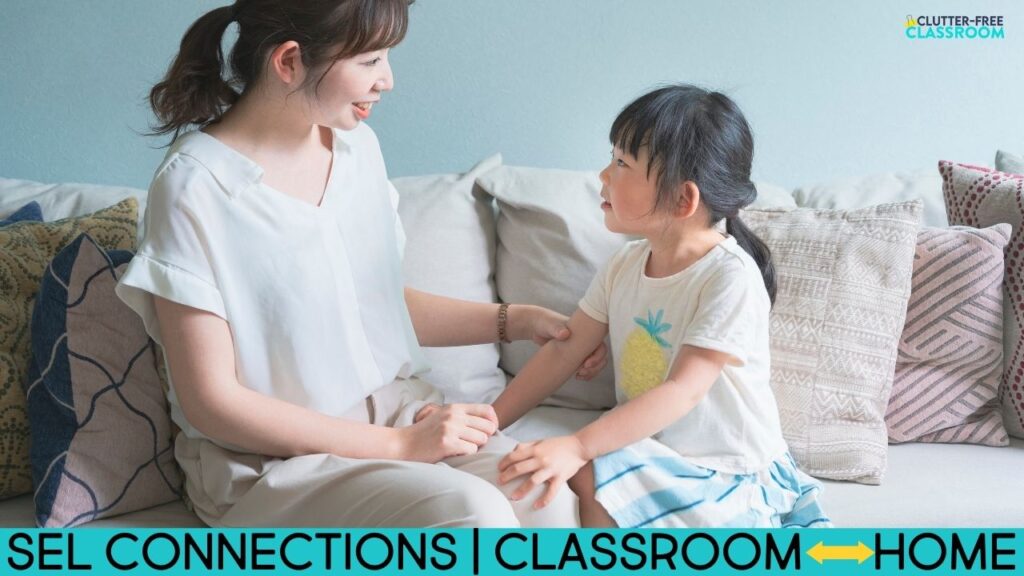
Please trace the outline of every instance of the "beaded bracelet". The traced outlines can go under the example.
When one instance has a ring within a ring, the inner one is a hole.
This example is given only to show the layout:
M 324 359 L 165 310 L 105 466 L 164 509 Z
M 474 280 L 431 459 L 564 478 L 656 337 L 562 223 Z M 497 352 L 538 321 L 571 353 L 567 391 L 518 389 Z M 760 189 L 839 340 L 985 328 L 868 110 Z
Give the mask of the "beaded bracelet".
M 497 329 L 499 342 L 510 343 L 512 342 L 508 339 L 506 327 L 507 326 L 508 310 L 510 304 L 506 303 L 502 303 L 499 307 L 498 312 Z

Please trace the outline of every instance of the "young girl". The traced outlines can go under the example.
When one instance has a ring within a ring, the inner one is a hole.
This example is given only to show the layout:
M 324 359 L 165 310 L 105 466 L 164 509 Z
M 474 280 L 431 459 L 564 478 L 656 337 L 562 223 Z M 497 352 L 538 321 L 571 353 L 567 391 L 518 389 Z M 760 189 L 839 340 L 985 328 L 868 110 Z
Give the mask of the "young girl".
M 498 462 L 515 444 L 497 431 L 492 407 L 473 403 L 433 409 L 413 425 L 414 414 L 439 394 L 416 376 L 422 368 L 420 347 L 494 342 L 498 339 L 567 337 L 564 317 L 542 308 L 462 302 L 403 288 L 399 269 L 403 238 L 377 139 L 363 122 L 393 82 L 387 51 L 405 36 L 408 0 L 241 0 L 205 14 L 191 26 L 166 77 L 150 93 L 160 132 L 176 136 L 150 187 L 145 238 L 118 287 L 118 295 L 143 318 L 148 332 L 163 348 L 169 370 L 172 419 L 181 428 L 174 449 L 186 476 L 186 493 L 198 517 L 213 526 L 561 526 L 574 524 L 574 501 L 568 494 L 546 512 L 509 499 L 496 487 Z M 239 34 L 230 56 L 231 81 L 223 80 L 222 34 L 234 22 Z M 604 354 L 599 348 L 581 371 L 587 378 L 602 367 Z
M 623 109 L 611 127 L 612 161 L 601 173 L 604 222 L 610 231 L 644 237 L 621 248 L 592 283 L 569 322 L 572 338 L 546 344 L 493 404 L 501 427 L 506 427 L 562 384 L 585 354 L 610 332 L 619 406 L 573 435 L 520 445 L 500 463 L 502 483 L 525 476 L 513 499 L 545 483 L 548 487 L 538 506 L 553 500 L 566 482 L 580 498 L 580 516 L 584 526 L 657 527 L 761 527 L 830 525 L 815 499 L 821 485 L 798 470 L 782 437 L 776 404 L 769 383 L 769 312 L 776 290 L 769 249 L 739 220 L 738 212 L 757 197 L 750 176 L 753 143 L 749 126 L 735 104 L 724 95 L 685 85 L 662 88 L 640 98 Z

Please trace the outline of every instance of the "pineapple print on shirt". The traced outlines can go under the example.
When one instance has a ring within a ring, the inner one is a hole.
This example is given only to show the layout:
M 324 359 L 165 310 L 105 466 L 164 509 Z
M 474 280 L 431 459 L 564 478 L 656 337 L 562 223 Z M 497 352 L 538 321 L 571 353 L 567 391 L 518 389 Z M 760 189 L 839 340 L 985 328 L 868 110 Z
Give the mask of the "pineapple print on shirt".
M 659 309 L 655 315 L 649 309 L 646 321 L 640 317 L 634 318 L 635 323 L 639 325 L 627 338 L 623 349 L 620 386 L 628 398 L 632 399 L 661 384 L 667 375 L 668 367 L 667 352 L 671 352 L 671 345 L 660 335 L 671 329 L 672 324 L 662 323 L 664 310 Z

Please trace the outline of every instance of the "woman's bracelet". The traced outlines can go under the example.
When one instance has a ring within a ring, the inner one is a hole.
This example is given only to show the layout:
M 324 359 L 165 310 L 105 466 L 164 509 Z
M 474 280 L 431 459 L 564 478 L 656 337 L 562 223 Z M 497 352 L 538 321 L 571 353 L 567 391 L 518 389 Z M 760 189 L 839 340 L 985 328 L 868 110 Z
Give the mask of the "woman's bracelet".
M 499 342 L 508 343 L 512 342 L 508 339 L 507 330 L 508 307 L 511 305 L 507 303 L 502 303 L 499 307 L 498 311 L 497 328 Z

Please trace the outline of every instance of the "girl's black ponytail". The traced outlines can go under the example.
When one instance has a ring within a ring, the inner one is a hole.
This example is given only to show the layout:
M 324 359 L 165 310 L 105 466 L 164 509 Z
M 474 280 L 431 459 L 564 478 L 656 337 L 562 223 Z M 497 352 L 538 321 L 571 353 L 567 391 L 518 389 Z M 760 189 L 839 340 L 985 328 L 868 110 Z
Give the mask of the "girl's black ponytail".
M 153 130 L 154 135 L 173 133 L 176 138 L 182 129 L 190 125 L 202 126 L 219 119 L 225 110 L 237 101 L 239 94 L 224 78 L 225 59 L 221 45 L 224 33 L 234 18 L 235 10 L 233 6 L 224 6 L 206 13 L 191 26 L 183 37 L 178 54 L 163 80 L 154 86 L 150 92 L 149 101 L 158 121 Z
M 748 252 L 760 268 L 763 280 L 771 302 L 775 303 L 777 288 L 775 268 L 771 256 L 771 252 L 767 245 L 750 229 L 744 224 L 738 215 L 733 217 L 726 217 L 726 232 L 735 239 L 738 245 Z

